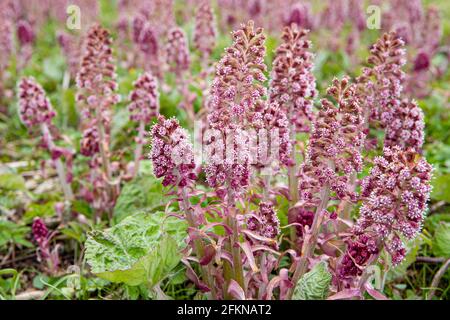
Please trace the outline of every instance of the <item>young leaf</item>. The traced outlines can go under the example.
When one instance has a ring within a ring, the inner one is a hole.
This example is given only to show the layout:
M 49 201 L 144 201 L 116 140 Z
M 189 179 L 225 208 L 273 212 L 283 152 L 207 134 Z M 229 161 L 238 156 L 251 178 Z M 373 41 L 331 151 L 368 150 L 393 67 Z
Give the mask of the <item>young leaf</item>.
M 440 223 L 436 229 L 432 249 L 433 247 L 433 252 L 435 256 L 441 257 L 448 258 L 450 257 L 450 223 Z
M 117 223 L 126 217 L 136 212 L 147 208 L 151 208 L 163 203 L 163 192 L 161 183 L 152 175 L 139 175 L 124 186 L 118 199 L 114 209 L 114 218 Z
M 118 282 L 134 286 L 142 284 L 154 285 L 166 277 L 170 272 L 177 265 L 181 258 L 179 251 L 185 237 L 187 227 L 184 221 L 171 217 L 167 217 L 163 212 L 149 214 L 145 213 L 139 213 L 126 218 L 112 228 L 102 231 L 95 231 L 90 233 L 86 242 L 86 251 L 85 256 L 87 263 L 92 267 L 92 272 L 101 278 L 114 282 Z
M 319 300 L 327 298 L 332 277 L 331 273 L 329 272 L 327 266 L 325 262 L 320 262 L 310 271 L 303 276 L 299 281 L 296 286 L 293 296 L 293 300 Z

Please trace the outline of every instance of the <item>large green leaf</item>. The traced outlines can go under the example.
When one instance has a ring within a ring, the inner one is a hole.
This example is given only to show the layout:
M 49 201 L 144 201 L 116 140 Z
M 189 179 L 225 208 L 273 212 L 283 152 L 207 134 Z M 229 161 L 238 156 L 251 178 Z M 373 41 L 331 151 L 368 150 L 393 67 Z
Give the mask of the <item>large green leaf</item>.
M 136 178 L 126 184 L 123 188 L 114 208 L 114 218 L 117 223 L 126 217 L 134 213 L 145 209 L 154 208 L 159 205 L 163 205 L 163 192 L 161 182 L 148 172 L 148 168 L 147 161 L 143 161 L 141 164 L 140 173 Z
M 154 285 L 166 277 L 179 262 L 181 258 L 179 251 L 186 234 L 187 226 L 185 222 L 174 217 L 169 217 L 160 211 L 156 213 L 139 213 L 126 218 L 112 228 L 102 231 L 94 231 L 90 233 L 86 242 L 86 248 L 85 257 L 93 272 L 98 276 L 113 282 L 118 282 L 134 286 L 142 284 Z
M 316 264 L 312 270 L 307 273 L 300 279 L 295 288 L 293 296 L 293 300 L 319 300 L 327 298 L 332 277 L 331 273 L 329 272 L 327 266 L 325 262 L 321 262 Z
M 441 257 L 449 258 L 450 256 L 450 223 L 441 222 L 437 227 L 435 231 L 435 235 L 433 240 L 433 244 L 432 246 L 434 255 Z

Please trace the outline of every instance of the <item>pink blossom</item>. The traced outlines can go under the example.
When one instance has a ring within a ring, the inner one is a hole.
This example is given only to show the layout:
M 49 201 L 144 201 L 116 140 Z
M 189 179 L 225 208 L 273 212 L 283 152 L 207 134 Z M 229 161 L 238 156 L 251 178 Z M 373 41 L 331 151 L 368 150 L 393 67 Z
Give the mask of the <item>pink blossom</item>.
M 313 63 L 313 54 L 309 52 L 311 45 L 310 41 L 305 39 L 308 32 L 294 25 L 285 28 L 282 37 L 283 43 L 277 48 L 272 70 L 271 74 L 270 91 L 270 100 L 278 103 L 288 118 L 289 122 L 294 123 L 297 131 L 309 131 L 310 128 L 309 123 L 313 120 L 312 105 L 312 99 L 317 95 L 315 78 L 312 73 Z
M 131 102 L 128 107 L 130 114 L 130 120 L 138 122 L 142 121 L 145 123 L 150 123 L 151 119 L 155 117 L 159 114 L 159 95 L 157 85 L 157 79 L 150 73 L 148 72 L 141 75 L 134 83 L 134 90 L 130 94 L 129 98 Z
M 169 70 L 179 76 L 184 73 L 188 71 L 190 67 L 190 62 L 189 49 L 186 35 L 182 29 L 178 27 L 170 29 L 168 36 L 168 42 L 166 46 L 166 59 L 169 66 Z
M 24 78 L 20 81 L 18 94 L 19 100 L 19 113 L 21 121 L 28 127 L 30 128 L 37 125 L 44 124 L 50 125 L 52 119 L 56 114 L 42 87 L 31 77 L 29 78 Z
M 194 40 L 194 44 L 196 48 L 200 51 L 204 58 L 209 57 L 213 50 L 215 46 L 216 40 L 216 30 L 214 13 L 208 0 L 201 3 L 197 11 L 195 19 Z
M 193 156 L 192 144 L 190 143 L 188 134 L 186 130 L 179 126 L 178 121 L 174 118 L 165 120 L 164 116 L 160 115 L 157 122 L 153 127 L 151 131 L 152 141 L 152 147 L 150 157 L 153 163 L 153 172 L 157 178 L 164 177 L 162 184 L 166 187 L 170 185 L 183 187 L 189 184 L 189 182 L 197 178 L 194 172 L 195 166 Z

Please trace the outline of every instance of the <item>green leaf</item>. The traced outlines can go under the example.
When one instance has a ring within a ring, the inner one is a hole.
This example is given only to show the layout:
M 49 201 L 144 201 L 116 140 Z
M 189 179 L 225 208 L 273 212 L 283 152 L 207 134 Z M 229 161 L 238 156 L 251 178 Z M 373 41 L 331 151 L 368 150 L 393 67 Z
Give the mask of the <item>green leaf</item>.
M 85 258 L 94 273 L 101 278 L 114 282 L 123 283 L 134 286 L 142 284 L 154 285 L 169 275 L 172 269 L 176 267 L 181 258 L 179 251 L 186 234 L 187 226 L 185 222 L 174 217 L 169 217 L 161 212 L 148 214 L 143 212 L 126 218 L 112 228 L 102 231 L 94 231 L 90 233 L 86 242 Z
M 327 266 L 325 262 L 321 262 L 316 264 L 312 270 L 307 273 L 300 279 L 295 288 L 293 296 L 293 300 L 319 300 L 324 299 L 328 296 L 329 288 L 331 283 L 332 275 L 328 270 Z
M 18 190 L 22 191 L 26 190 L 25 182 L 22 176 L 14 173 L 2 173 L 4 174 L 0 174 L 0 189 L 13 190 L 13 191 Z
M 390 281 L 397 279 L 400 279 L 404 277 L 409 266 L 416 261 L 416 258 L 423 240 L 419 236 L 413 240 L 406 242 L 406 248 L 407 252 L 404 260 L 397 266 L 390 270 L 387 275 L 387 280 Z
M 435 231 L 435 235 L 433 240 L 433 244 L 432 246 L 434 255 L 440 257 L 449 258 L 450 256 L 450 223 L 440 223 L 437 227 Z
M 38 217 L 51 217 L 55 215 L 56 214 L 55 207 L 55 202 L 51 201 L 46 203 L 42 204 L 33 203 L 28 207 L 24 216 L 25 220 L 25 221 L 29 222 L 33 220 L 33 218 Z
M 151 208 L 155 208 L 156 206 L 163 205 L 163 192 L 161 183 L 153 175 L 141 174 L 136 177 L 136 178 L 124 185 L 124 186 L 118 199 L 114 209 L 114 218 L 117 223 L 126 217 L 136 212 Z M 148 169 L 146 165 L 142 165 L 141 167 L 146 173 Z
M 432 180 L 433 190 L 431 194 L 431 197 L 433 200 L 450 202 L 450 188 L 447 187 L 450 185 L 450 174 L 444 174 L 446 175 L 441 175 L 436 177 Z

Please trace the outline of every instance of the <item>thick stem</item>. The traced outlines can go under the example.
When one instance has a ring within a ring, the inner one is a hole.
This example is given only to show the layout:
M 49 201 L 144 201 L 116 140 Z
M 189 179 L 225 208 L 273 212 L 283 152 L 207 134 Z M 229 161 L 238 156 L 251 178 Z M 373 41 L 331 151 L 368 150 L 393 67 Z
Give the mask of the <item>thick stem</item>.
M 106 177 L 107 183 L 107 191 L 109 195 L 109 200 L 112 204 L 115 202 L 116 194 L 115 186 L 111 185 L 112 181 L 112 177 L 109 159 L 109 139 L 107 139 L 104 126 L 103 121 L 100 110 L 97 110 L 96 115 L 96 120 L 97 128 L 99 136 L 100 153 L 102 161 L 102 165 L 104 173 Z M 113 211 L 111 206 L 107 210 L 108 216 L 111 221 L 112 215 Z
M 145 132 L 145 123 L 141 120 L 139 124 L 138 133 L 137 143 L 134 156 L 134 169 L 133 176 L 134 178 L 137 174 L 139 170 L 139 166 L 142 155 L 143 147 L 143 143 Z
M 74 199 L 74 195 L 71 186 L 67 181 L 67 177 L 65 167 L 60 157 L 56 158 L 58 159 L 53 160 L 57 173 L 59 181 L 63 191 L 65 200 L 65 209 L 66 213 L 63 217 L 65 221 L 70 211 L 70 204 Z M 51 152 L 55 147 L 54 141 L 47 124 L 41 124 L 41 129 L 44 137 L 45 137 L 48 148 Z
M 298 167 L 296 153 L 296 128 L 295 124 L 292 120 L 294 111 L 292 101 L 289 106 L 290 140 L 292 145 L 291 154 L 290 156 L 293 162 L 293 165 L 288 167 L 288 181 L 289 193 L 290 199 L 289 206 L 292 207 L 298 202 L 298 182 L 297 171 Z M 297 236 L 296 231 L 296 226 L 290 228 L 290 239 L 292 243 L 296 243 Z
M 192 228 L 198 228 L 198 227 L 193 216 L 187 193 L 185 188 L 182 188 L 182 196 L 183 208 L 185 212 L 188 225 Z M 217 295 L 212 276 L 212 272 L 211 265 L 206 266 L 200 266 L 202 277 L 207 284 L 211 291 L 212 299 L 216 299 Z M 194 240 L 194 250 L 199 260 L 203 257 L 205 249 L 202 240 L 198 238 Z
M 236 216 L 236 209 L 234 204 L 235 198 L 233 193 L 229 187 L 228 196 L 228 201 L 227 206 L 228 212 L 228 216 L 227 218 L 228 224 L 232 230 L 232 234 L 229 238 L 229 245 L 232 255 L 233 259 L 234 275 L 236 282 L 240 285 L 242 289 L 246 292 L 245 284 L 244 279 L 240 248 L 238 244 L 239 240 L 238 226 L 238 222 Z
M 311 228 L 308 232 L 304 239 L 302 251 L 302 255 L 298 263 L 292 279 L 293 287 L 289 291 L 286 298 L 291 299 L 297 283 L 302 276 L 306 273 L 308 265 L 308 260 L 312 255 L 316 246 L 322 222 L 323 218 L 323 211 L 327 208 L 330 195 L 330 188 L 327 184 L 323 190 L 321 196 L 321 202 L 317 208 Z

